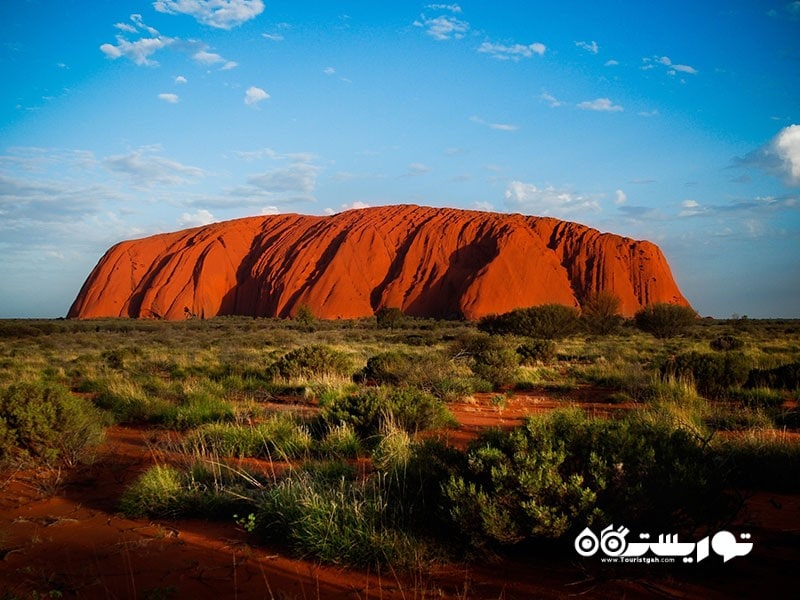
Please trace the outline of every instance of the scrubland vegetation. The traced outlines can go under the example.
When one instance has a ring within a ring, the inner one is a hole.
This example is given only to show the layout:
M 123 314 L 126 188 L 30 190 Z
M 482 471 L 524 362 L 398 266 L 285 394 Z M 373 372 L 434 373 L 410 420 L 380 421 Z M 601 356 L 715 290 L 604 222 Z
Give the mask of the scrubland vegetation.
M 105 428 L 116 422 L 176 432 L 162 462 L 145 471 L 119 500 L 119 510 L 130 516 L 170 519 L 192 516 L 226 520 L 250 532 L 255 541 L 286 546 L 299 555 L 347 565 L 412 567 L 434 559 L 525 551 L 543 544 L 569 549 L 575 534 L 589 524 L 621 523 L 665 531 L 708 529 L 732 518 L 740 506 L 738 492 L 756 488 L 800 492 L 800 444 L 793 434 L 800 428 L 797 405 L 800 386 L 800 323 L 793 321 L 712 320 L 691 318 L 668 307 L 652 307 L 629 322 L 618 317 L 613 299 L 599 297 L 583 314 L 565 307 L 543 306 L 487 318 L 477 324 L 411 319 L 394 310 L 361 321 L 321 322 L 306 314 L 298 321 L 237 318 L 177 321 L 0 321 L 0 461 L 5 469 L 37 465 L 73 465 L 92 460 Z M 459 427 L 450 407 L 489 394 L 500 411 L 506 398 L 520 393 L 562 398 L 563 408 L 527 419 L 521 427 L 484 431 L 465 448 L 452 447 L 440 433 Z M 610 417 L 588 414 L 568 398 L 579 389 L 608 406 Z

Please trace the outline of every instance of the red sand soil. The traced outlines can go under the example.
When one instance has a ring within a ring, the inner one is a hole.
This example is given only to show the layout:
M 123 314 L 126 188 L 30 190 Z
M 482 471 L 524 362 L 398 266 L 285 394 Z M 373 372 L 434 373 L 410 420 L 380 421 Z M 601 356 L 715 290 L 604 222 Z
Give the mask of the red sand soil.
M 178 319 L 232 314 L 265 317 L 292 317 L 301 306 L 309 307 L 317 318 L 329 319 L 370 317 L 382 307 L 398 308 L 410 316 L 479 318 L 492 313 L 503 313 L 518 307 L 555 303 L 576 306 L 590 293 L 605 290 L 620 298 L 622 313 L 629 317 L 642 307 L 659 301 L 687 305 L 658 246 L 646 241 L 638 241 L 552 218 L 412 206 L 387 206 L 345 212 L 325 217 L 288 214 L 238 219 L 116 244 L 105 253 L 86 281 L 67 315 L 74 318 L 127 317 Z
M 119 495 L 145 468 L 166 458 L 158 441 L 169 435 L 132 427 L 111 427 L 94 463 L 68 472 L 32 471 L 5 474 L 0 484 L 0 597 L 27 598 L 59 589 L 64 598 L 99 599 L 168 598 L 245 598 L 357 599 L 362 598 L 501 598 L 505 599 L 585 597 L 590 598 L 762 598 L 796 593 L 795 569 L 800 556 L 800 496 L 760 493 L 748 497 L 736 530 L 751 532 L 755 546 L 750 555 L 729 562 L 666 569 L 660 565 L 619 568 L 591 559 L 571 559 L 545 554 L 493 563 L 438 566 L 424 577 L 364 572 L 287 557 L 280 548 L 250 546 L 246 533 L 233 524 L 194 520 L 131 520 L 118 514 Z M 566 401 L 532 393 L 507 398 L 502 407 L 491 401 L 495 394 L 480 394 L 471 402 L 451 406 L 463 428 L 450 432 L 452 443 L 464 445 L 482 429 L 490 426 L 511 427 L 520 423 L 525 415 L 573 402 L 601 414 L 631 407 L 602 404 L 602 390 L 577 390 Z

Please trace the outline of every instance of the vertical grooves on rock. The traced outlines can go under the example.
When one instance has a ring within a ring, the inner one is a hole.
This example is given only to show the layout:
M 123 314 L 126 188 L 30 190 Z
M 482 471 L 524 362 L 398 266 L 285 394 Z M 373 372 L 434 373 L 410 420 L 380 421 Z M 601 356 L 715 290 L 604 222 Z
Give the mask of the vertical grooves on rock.
M 112 316 L 184 318 L 186 310 L 202 318 L 223 314 L 288 317 L 305 303 L 321 318 L 350 318 L 370 315 L 382 307 L 395 307 L 418 316 L 479 318 L 485 314 L 548 302 L 578 305 L 590 292 L 608 290 L 619 296 L 627 316 L 649 303 L 662 301 L 686 304 L 658 247 L 553 218 L 410 206 L 391 206 L 344 212 L 328 217 L 289 214 L 242 219 L 117 244 L 107 251 L 83 285 L 67 316 L 82 318 Z

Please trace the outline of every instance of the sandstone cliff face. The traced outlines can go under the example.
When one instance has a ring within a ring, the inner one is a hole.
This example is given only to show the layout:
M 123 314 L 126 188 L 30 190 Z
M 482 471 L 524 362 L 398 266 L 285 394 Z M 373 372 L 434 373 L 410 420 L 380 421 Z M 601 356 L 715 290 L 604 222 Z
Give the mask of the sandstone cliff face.
M 368 317 L 383 307 L 396 307 L 413 316 L 480 318 L 488 314 L 547 303 L 577 306 L 592 291 L 609 290 L 621 298 L 623 313 L 629 316 L 647 304 L 661 302 L 689 305 L 678 289 L 663 255 L 655 244 L 600 232 L 582 225 L 549 218 L 413 206 L 388 206 L 346 212 L 325 217 L 288 214 L 246 218 L 119 243 L 106 252 L 88 278 L 67 315 L 72 318 L 131 317 L 177 319 L 223 315 L 292 317 L 301 306 L 308 306 L 319 319 Z

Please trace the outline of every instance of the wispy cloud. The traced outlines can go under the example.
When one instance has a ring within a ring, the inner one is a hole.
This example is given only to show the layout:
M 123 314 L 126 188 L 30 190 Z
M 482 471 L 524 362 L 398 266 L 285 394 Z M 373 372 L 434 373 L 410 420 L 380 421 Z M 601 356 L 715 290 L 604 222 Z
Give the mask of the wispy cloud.
M 613 66 L 617 66 L 620 64 L 619 61 L 612 59 L 610 59 L 604 63 L 604 66 L 608 67 Z
M 506 209 L 535 215 L 561 217 L 572 217 L 580 213 L 595 213 L 600 211 L 600 206 L 596 198 L 578 193 L 565 189 L 558 189 L 552 186 L 540 188 L 534 184 L 517 181 L 513 181 L 508 184 L 504 194 Z
M 298 162 L 282 168 L 248 177 L 248 184 L 261 191 L 272 194 L 290 192 L 312 193 L 316 187 L 316 181 L 319 167 L 313 164 Z
M 424 29 L 428 35 L 439 41 L 444 41 L 454 39 L 462 39 L 470 29 L 469 23 L 454 16 L 450 15 L 443 15 L 433 18 L 429 18 L 423 14 L 419 20 L 415 20 L 413 25 Z M 433 6 L 442 6 L 440 5 L 430 5 Z
M 697 69 L 691 66 L 684 64 L 675 64 L 668 56 L 655 56 L 650 58 L 646 57 L 642 59 L 643 63 L 642 69 L 648 70 L 660 65 L 666 68 L 669 75 L 676 75 L 680 73 L 695 75 L 699 73 Z
M 426 8 L 436 11 L 449 11 L 458 14 L 462 12 L 460 5 L 456 4 L 430 4 Z
M 599 47 L 596 41 L 587 42 L 585 41 L 576 41 L 575 44 L 578 47 L 592 54 L 598 54 L 599 50 Z
M 355 201 L 349 204 L 342 204 L 339 210 L 337 211 L 331 208 L 326 208 L 323 212 L 328 216 L 342 212 L 350 210 L 358 210 L 368 208 L 370 207 L 370 204 L 362 201 Z
M 177 94 L 171 93 L 158 93 L 158 98 L 168 103 L 174 104 L 179 102 L 179 98 Z
M 174 78 L 174 82 L 177 84 L 184 84 L 188 83 L 188 81 L 186 77 L 179 75 Z
M 261 33 L 262 37 L 271 41 L 284 41 L 284 36 L 280 34 L 266 33 Z
M 691 199 L 687 199 L 681 202 L 682 209 L 678 216 L 681 217 L 687 217 L 700 215 L 704 213 L 707 209 L 700 205 L 700 203 L 695 200 Z
M 270 98 L 270 95 L 264 90 L 258 87 L 252 86 L 246 91 L 244 99 L 244 103 L 249 106 L 253 106 L 258 104 L 261 102 Z
M 264 9 L 263 0 L 156 0 L 153 4 L 156 11 L 169 14 L 183 14 L 191 16 L 201 23 L 216 28 L 228 30 L 238 26 L 260 15 Z
M 543 101 L 547 103 L 551 108 L 555 108 L 559 107 L 564 104 L 554 96 L 546 92 L 544 92 L 538 97 Z
M 208 66 L 216 65 L 222 63 L 220 70 L 229 70 L 238 66 L 237 62 L 229 60 L 217 53 L 210 52 L 204 47 L 191 54 L 194 61 L 200 64 Z
M 429 173 L 433 170 L 428 166 L 422 163 L 415 162 L 408 165 L 407 171 L 405 175 L 407 177 L 415 177 L 424 175 Z
M 116 44 L 105 43 L 100 46 L 100 50 L 110 59 L 115 60 L 122 57 L 127 58 L 138 65 L 149 66 L 155 66 L 159 64 L 152 57 L 155 53 L 174 44 L 176 39 L 161 35 L 158 31 L 144 24 L 141 20 L 140 15 L 131 15 L 131 19 L 134 25 L 119 23 L 115 26 L 127 33 L 136 34 L 145 32 L 151 37 L 142 37 L 134 41 L 129 41 L 122 33 L 116 36 Z
M 800 125 L 794 124 L 782 129 L 769 143 L 741 158 L 735 159 L 734 164 L 738 166 L 754 166 L 781 178 L 786 185 L 793 187 L 800 186 Z
M 546 52 L 546 46 L 538 42 L 526 45 L 520 44 L 514 44 L 510 46 L 488 42 L 484 42 L 478 48 L 477 52 L 487 54 L 499 60 L 510 60 L 517 61 L 523 58 L 530 58 L 535 54 L 541 56 Z
M 501 123 L 494 123 L 488 122 L 481 118 L 477 116 L 473 116 L 469 118 L 473 122 L 490 128 L 495 130 L 502 131 L 511 132 L 516 131 L 520 128 L 518 125 Z
M 604 112 L 619 112 L 624 110 L 622 106 L 615 104 L 608 98 L 597 98 L 597 99 L 582 102 L 577 105 L 579 109 L 586 110 Z
M 196 227 L 216 222 L 218 220 L 208 209 L 199 209 L 192 213 L 184 212 L 178 219 L 178 225 L 182 227 Z
M 135 188 L 148 189 L 156 185 L 177 185 L 191 183 L 205 176 L 205 172 L 200 168 L 183 164 L 162 156 L 160 146 L 144 146 L 123 155 L 111 155 L 102 162 L 112 172 L 126 176 Z

